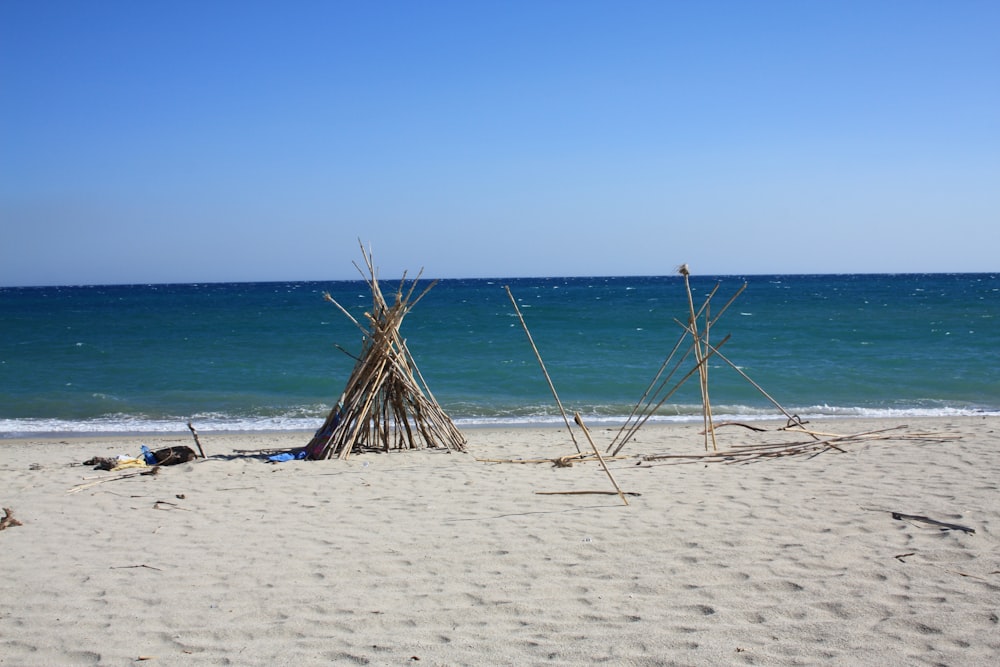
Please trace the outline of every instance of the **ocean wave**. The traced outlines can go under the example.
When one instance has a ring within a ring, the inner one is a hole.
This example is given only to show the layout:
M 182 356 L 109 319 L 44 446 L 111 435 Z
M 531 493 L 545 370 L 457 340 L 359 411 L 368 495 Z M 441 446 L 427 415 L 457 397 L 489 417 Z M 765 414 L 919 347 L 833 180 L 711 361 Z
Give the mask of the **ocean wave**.
M 126 415 L 109 415 L 91 419 L 0 419 L 0 439 L 51 436 L 68 436 L 188 433 L 187 425 L 190 420 L 200 433 L 279 432 L 296 431 L 313 432 L 323 424 L 323 417 L 305 416 L 296 409 L 287 415 L 262 417 L 229 416 L 221 414 L 202 415 L 195 419 L 156 419 Z M 815 405 L 787 409 L 788 414 L 806 420 L 829 418 L 875 418 L 898 419 L 928 417 L 999 416 L 1000 410 L 976 407 L 937 406 L 933 407 L 876 407 Z M 529 413 L 505 411 L 488 414 L 452 416 L 458 428 L 561 426 L 566 423 L 558 411 L 548 409 Z M 713 413 L 714 422 L 783 420 L 789 417 L 778 410 L 747 406 L 718 406 Z M 647 422 L 652 424 L 699 423 L 703 418 L 699 405 L 675 406 L 648 417 Z M 588 426 L 617 426 L 628 420 L 628 411 L 608 411 L 606 406 L 579 411 Z M 573 421 L 572 415 L 566 415 L 569 422 Z

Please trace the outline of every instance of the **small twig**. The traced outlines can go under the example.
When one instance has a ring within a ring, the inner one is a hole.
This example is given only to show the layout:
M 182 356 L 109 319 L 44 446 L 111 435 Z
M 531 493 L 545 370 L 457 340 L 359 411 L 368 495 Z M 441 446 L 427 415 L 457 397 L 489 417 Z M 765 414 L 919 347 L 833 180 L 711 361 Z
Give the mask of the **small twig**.
M 158 474 L 159 466 L 155 466 L 146 471 L 136 472 L 120 475 L 116 477 L 106 478 L 84 484 L 78 485 L 68 490 L 67 493 L 76 493 L 82 490 L 107 482 L 120 480 L 134 477 L 142 475 L 146 476 Z
M 153 509 L 163 510 L 170 509 L 174 509 L 186 511 L 193 511 L 189 509 L 182 507 L 175 503 L 164 501 L 158 500 L 153 504 Z M 168 506 L 166 507 L 160 507 L 162 506 Z
M 150 566 L 146 564 L 136 564 L 138 565 L 118 566 L 112 566 L 108 569 L 126 569 L 145 568 L 158 571 L 162 571 L 161 568 Z
M 745 423 L 733 421 L 726 421 L 724 422 L 714 423 L 713 428 L 716 429 L 727 426 L 739 426 L 757 432 L 765 432 L 767 429 L 762 428 L 750 425 Z M 698 434 L 704 435 L 704 430 Z

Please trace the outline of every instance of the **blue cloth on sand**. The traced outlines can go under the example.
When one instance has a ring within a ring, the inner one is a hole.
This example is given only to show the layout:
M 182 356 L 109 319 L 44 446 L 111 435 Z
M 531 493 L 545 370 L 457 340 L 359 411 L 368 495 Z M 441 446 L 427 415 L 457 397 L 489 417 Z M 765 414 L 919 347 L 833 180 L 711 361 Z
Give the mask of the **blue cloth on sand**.
M 300 459 L 304 459 L 306 455 L 306 451 L 304 449 L 293 452 L 286 452 L 268 457 L 268 460 L 272 462 L 282 462 Z

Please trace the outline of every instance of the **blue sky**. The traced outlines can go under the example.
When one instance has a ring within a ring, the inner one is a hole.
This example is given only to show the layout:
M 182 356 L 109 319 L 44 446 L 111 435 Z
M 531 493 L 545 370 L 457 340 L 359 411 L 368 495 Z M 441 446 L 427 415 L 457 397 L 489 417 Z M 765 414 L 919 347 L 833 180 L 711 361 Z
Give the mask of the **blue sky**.
M 709 2 L 632 1 L 426 2 L 70 2 L 6 0 L 0 6 L 0 285 L 355 279 L 359 237 L 372 248 L 384 278 L 424 268 L 427 278 L 663 274 L 686 262 L 695 274 L 1000 271 L 1000 3 L 967 1 Z

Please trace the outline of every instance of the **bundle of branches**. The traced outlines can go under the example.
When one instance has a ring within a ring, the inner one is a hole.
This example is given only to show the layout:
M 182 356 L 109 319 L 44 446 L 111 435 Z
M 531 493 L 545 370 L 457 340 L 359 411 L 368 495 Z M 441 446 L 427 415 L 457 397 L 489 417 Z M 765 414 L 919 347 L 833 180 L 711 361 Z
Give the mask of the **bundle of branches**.
M 327 293 L 323 296 L 340 309 L 364 334 L 361 352 L 340 400 L 306 448 L 308 459 L 348 458 L 353 451 L 368 449 L 375 450 L 435 448 L 439 446 L 464 452 L 466 440 L 429 391 L 399 331 L 403 318 L 434 285 L 436 280 L 414 297 L 420 274 L 407 285 L 405 272 L 398 286 L 393 304 L 389 305 L 383 295 L 371 254 L 361 247 L 367 270 L 366 280 L 371 290 L 373 303 L 371 312 L 366 312 L 367 327 L 363 325 Z

